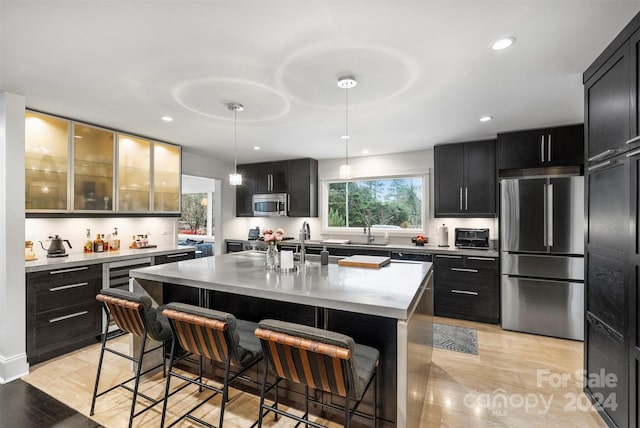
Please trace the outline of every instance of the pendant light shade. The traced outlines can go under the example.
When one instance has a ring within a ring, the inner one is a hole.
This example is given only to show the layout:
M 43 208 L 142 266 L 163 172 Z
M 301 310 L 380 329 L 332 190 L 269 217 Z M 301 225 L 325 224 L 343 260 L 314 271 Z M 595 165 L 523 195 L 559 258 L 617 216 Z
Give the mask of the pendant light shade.
M 229 174 L 229 180 L 231 185 L 235 186 L 242 185 L 242 175 L 237 173 L 237 113 L 243 111 L 244 109 L 243 105 L 238 103 L 229 103 L 225 105 L 228 109 L 234 112 L 234 173 Z
M 354 76 L 342 76 L 337 83 L 338 87 L 345 89 L 345 133 L 342 137 L 345 141 L 345 164 L 340 166 L 339 175 L 340 179 L 351 179 L 354 175 L 354 170 L 353 166 L 349 164 L 349 139 L 350 137 L 348 125 L 348 113 L 349 99 L 348 95 L 349 89 L 354 87 L 358 84 Z

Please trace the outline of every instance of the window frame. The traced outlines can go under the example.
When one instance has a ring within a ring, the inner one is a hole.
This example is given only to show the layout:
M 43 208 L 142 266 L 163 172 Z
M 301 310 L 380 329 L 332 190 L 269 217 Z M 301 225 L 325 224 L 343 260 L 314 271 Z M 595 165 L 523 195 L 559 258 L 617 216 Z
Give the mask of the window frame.
M 320 198 L 322 225 L 322 233 L 334 235 L 361 235 L 363 231 L 362 227 L 329 227 L 328 223 L 329 219 L 329 185 L 335 183 L 342 183 L 364 181 L 387 180 L 415 178 L 420 178 L 422 181 L 422 207 L 421 218 L 422 228 L 400 229 L 371 228 L 372 235 L 381 235 L 386 233 L 389 236 L 414 236 L 417 234 L 425 234 L 428 229 L 429 211 L 429 174 L 422 173 L 420 174 L 404 174 L 356 177 L 349 179 L 330 178 L 321 180 L 321 193 Z

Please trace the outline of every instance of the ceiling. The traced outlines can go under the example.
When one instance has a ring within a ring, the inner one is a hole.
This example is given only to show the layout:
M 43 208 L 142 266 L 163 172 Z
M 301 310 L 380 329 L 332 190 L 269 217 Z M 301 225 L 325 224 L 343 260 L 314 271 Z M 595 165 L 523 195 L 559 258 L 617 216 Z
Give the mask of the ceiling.
M 437 144 L 495 137 L 497 132 L 583 122 L 582 73 L 640 9 L 639 0 L 520 0 L 500 1 L 478 0 L 318 0 L 102 1 L 0 0 L 0 90 L 25 95 L 27 107 L 178 144 L 191 153 L 232 162 L 234 157 L 234 120 L 225 103 L 238 102 L 246 107 L 237 120 L 237 154 L 239 163 L 300 157 L 323 159 L 345 156 L 345 90 L 336 86 L 339 76 L 353 74 L 359 84 L 349 91 L 349 151 L 351 156 L 374 155 L 425 149 Z M 490 42 L 505 35 L 518 38 L 514 46 L 503 51 L 491 51 Z M 491 122 L 478 121 L 483 114 L 495 117 Z M 174 117 L 172 123 L 160 120 L 163 115 Z

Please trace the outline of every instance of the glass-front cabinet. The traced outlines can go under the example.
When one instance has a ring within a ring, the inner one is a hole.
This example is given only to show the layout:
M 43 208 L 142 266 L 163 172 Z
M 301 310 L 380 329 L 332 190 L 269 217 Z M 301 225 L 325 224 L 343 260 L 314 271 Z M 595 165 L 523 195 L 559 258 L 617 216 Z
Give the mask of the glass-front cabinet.
M 73 123 L 73 196 L 73 211 L 92 211 L 96 210 L 105 211 L 114 211 L 114 174 L 115 132 L 77 123 Z
M 69 154 L 69 137 L 70 121 L 34 112 L 26 112 L 25 131 L 25 193 L 26 209 L 33 211 L 43 211 L 64 212 L 69 210 L 68 188 Z
M 181 178 L 181 148 L 177 146 L 154 142 L 153 167 L 153 210 L 156 212 L 180 212 Z
M 25 158 L 26 209 L 27 213 L 150 213 L 180 213 L 181 179 L 181 147 L 151 140 L 32 111 L 26 111 Z
M 118 212 L 147 212 L 151 211 L 151 152 L 152 142 L 144 139 L 124 134 L 118 134 Z

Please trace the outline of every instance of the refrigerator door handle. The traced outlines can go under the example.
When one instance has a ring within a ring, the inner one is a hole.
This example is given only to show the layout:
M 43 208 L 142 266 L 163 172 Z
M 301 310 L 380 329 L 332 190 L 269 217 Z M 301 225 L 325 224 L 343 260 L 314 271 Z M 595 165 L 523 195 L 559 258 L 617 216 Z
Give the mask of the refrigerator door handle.
M 548 234 L 548 222 L 547 218 L 548 210 L 547 203 L 548 205 L 548 190 L 547 185 L 543 185 L 543 190 L 544 193 L 543 198 L 543 244 L 545 247 L 548 246 L 547 240 Z
M 553 224 L 554 214 L 553 207 L 554 209 L 553 200 L 553 184 L 548 184 L 547 187 L 547 205 L 546 203 L 547 209 L 546 217 L 547 227 L 547 245 L 551 248 L 554 244 L 554 237 Z

